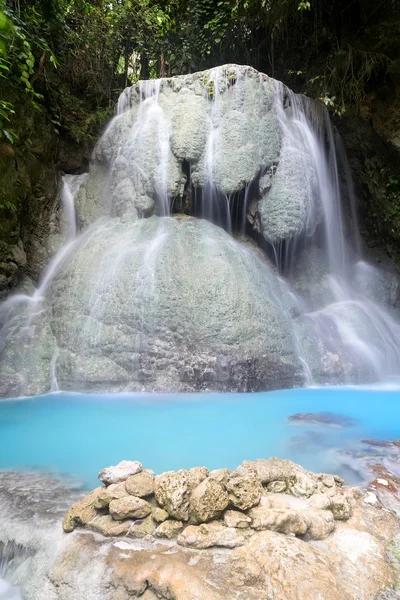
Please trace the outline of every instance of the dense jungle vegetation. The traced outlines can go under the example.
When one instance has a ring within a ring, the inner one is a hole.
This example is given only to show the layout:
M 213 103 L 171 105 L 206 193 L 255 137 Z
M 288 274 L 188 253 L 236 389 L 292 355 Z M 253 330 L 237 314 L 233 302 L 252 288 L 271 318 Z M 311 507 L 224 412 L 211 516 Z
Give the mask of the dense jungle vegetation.
M 400 12 L 398 0 L 121 0 L 0 0 L 0 11 L 0 136 L 18 144 L 18 108 L 22 105 L 34 111 L 44 106 L 56 130 L 80 142 L 85 136 L 97 135 L 98 127 L 110 112 L 121 89 L 139 78 L 157 77 L 191 72 L 226 62 L 245 63 L 283 80 L 296 89 L 321 98 L 340 115 L 348 106 L 356 109 L 371 86 L 383 86 L 400 75 Z
M 400 164 L 397 147 L 400 141 L 400 0 L 0 0 L 0 296 L 13 283 L 15 274 L 22 269 L 35 279 L 47 260 L 41 244 L 49 229 L 50 217 L 56 206 L 60 172 L 80 172 L 87 169 L 92 149 L 101 129 L 112 114 L 120 90 L 139 79 L 188 73 L 225 63 L 248 64 L 286 83 L 294 90 L 322 99 L 336 117 L 356 178 L 362 189 L 362 221 L 375 242 L 400 263 Z

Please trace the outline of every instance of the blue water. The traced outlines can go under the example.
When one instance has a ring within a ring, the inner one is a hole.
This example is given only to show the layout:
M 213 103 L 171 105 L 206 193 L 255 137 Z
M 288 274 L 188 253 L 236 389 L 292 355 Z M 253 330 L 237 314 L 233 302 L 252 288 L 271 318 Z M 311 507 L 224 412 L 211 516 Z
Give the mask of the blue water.
M 98 395 L 59 393 L 24 399 L 0 401 L 0 469 L 30 469 L 51 472 L 63 477 L 72 477 L 87 487 L 96 485 L 98 470 L 125 459 L 141 461 L 145 467 L 159 472 L 204 465 L 211 469 L 223 467 L 234 468 L 244 460 L 275 455 L 301 463 L 304 467 L 318 471 L 346 470 L 337 452 L 352 450 L 362 438 L 368 438 L 396 440 L 400 438 L 400 387 L 394 385 L 377 387 L 308 388 L 249 394 L 106 394 Z M 290 424 L 286 419 L 295 413 L 328 411 L 351 419 L 355 422 L 346 427 Z

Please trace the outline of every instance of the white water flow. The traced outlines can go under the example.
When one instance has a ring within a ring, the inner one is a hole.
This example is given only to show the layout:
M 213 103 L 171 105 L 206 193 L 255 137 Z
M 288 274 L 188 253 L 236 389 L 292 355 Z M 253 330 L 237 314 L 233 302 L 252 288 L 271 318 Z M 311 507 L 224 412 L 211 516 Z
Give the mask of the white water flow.
M 204 186 L 202 191 L 200 216 L 221 225 L 230 233 L 232 232 L 229 196 L 218 191 L 214 179 L 214 172 L 220 127 L 221 124 L 222 96 L 220 89 L 220 73 L 218 69 L 212 69 L 208 78 L 205 93 L 207 97 L 212 99 L 212 105 L 207 138 L 204 162 Z
M 318 112 L 307 98 L 299 97 L 289 91 L 290 109 L 285 109 L 283 98 L 278 104 L 278 114 L 284 133 L 284 147 L 287 152 L 289 146 L 295 149 L 308 174 L 310 203 L 304 229 L 312 241 L 319 235 L 318 243 L 325 251 L 328 267 L 325 283 L 331 296 L 325 307 L 316 311 L 303 310 L 302 319 L 313 323 L 313 330 L 335 350 L 342 348 L 341 358 L 343 362 L 350 361 L 357 366 L 361 377 L 366 376 L 369 370 L 377 379 L 398 374 L 400 365 L 400 326 L 387 311 L 364 295 L 365 288 L 374 285 L 373 267 L 357 259 L 361 248 L 354 203 L 354 188 L 349 167 L 341 144 L 340 149 L 348 189 L 346 196 L 350 198 L 351 234 L 345 239 L 336 149 L 333 130 L 326 109 Z M 285 259 L 288 265 L 293 264 L 293 253 L 297 251 L 296 241 L 287 245 Z M 303 354 L 300 359 L 306 362 L 307 377 L 313 380 L 312 368 Z M 357 283 L 357 279 L 364 281 L 364 289 Z M 319 221 L 319 231 L 315 232 L 315 224 Z M 344 363 L 344 379 L 347 380 L 346 367 Z M 276 253 L 277 265 L 282 260 Z
M 36 289 L 30 294 L 16 294 L 11 296 L 0 305 L 0 352 L 9 339 L 19 332 L 27 348 L 35 338 L 36 318 L 45 310 L 44 303 L 47 288 L 66 259 L 74 246 L 77 234 L 76 215 L 74 204 L 74 199 L 86 177 L 86 173 L 82 175 L 66 175 L 62 178 L 61 201 L 62 210 L 60 216 L 60 232 L 64 239 L 58 250 L 50 261 L 41 278 Z M 55 348 L 51 361 L 49 391 L 58 391 L 56 372 L 56 365 L 59 349 Z M 24 359 L 29 362 L 32 358 L 33 346 Z M 25 388 L 25 380 L 21 385 L 21 394 Z
M 396 315 L 400 302 L 395 271 L 384 272 L 362 259 L 350 172 L 343 149 L 335 136 L 325 106 L 289 92 L 283 85 L 249 68 L 229 65 L 191 76 L 139 82 L 121 94 L 114 117 L 96 147 L 88 176 L 64 176 L 59 236 L 65 240 L 44 271 L 35 290 L 23 288 L 0 305 L 0 393 L 11 395 L 61 389 L 89 391 L 148 391 L 257 390 L 317 383 L 358 383 L 400 374 L 400 326 Z M 181 206 L 187 215 L 171 215 L 173 206 Z M 1 378 L 10 377 L 11 385 L 1 387 Z M 349 188 L 342 198 L 344 180 Z
M 132 299 L 132 312 L 138 304 L 144 308 L 135 315 L 139 322 L 143 321 L 143 309 L 151 310 L 156 298 L 155 264 L 166 237 L 163 225 L 163 219 L 160 219 L 154 239 L 149 245 L 134 239 L 130 231 L 115 237 L 115 241 L 104 256 L 93 256 L 93 262 L 88 265 L 88 279 L 91 283 L 88 299 L 88 314 L 83 322 L 78 351 L 83 355 L 94 354 L 101 351 L 104 340 L 104 322 L 110 294 L 120 285 L 119 280 L 124 274 L 127 262 L 138 260 L 139 264 L 136 279 L 137 283 Z M 155 170 L 150 174 L 151 184 L 155 192 L 154 197 L 157 212 L 161 216 L 168 216 L 170 212 L 168 189 L 168 170 L 170 147 L 170 124 L 159 101 L 162 80 L 139 81 L 139 104 L 136 117 L 131 127 L 125 146 L 118 148 L 116 162 L 129 148 L 130 169 L 129 174 L 135 190 L 145 192 L 149 182 L 144 181 L 143 170 L 138 164 L 137 156 L 146 156 L 148 139 L 154 140 L 153 153 L 157 157 Z M 126 353 L 124 364 L 130 370 L 137 369 L 137 356 L 146 337 L 139 332 L 129 343 L 131 351 Z M 129 90 L 125 90 L 121 95 L 114 122 L 117 122 L 129 107 Z M 71 377 L 78 384 L 85 376 L 83 364 L 79 364 Z M 113 220 L 104 220 L 104 224 L 98 233 L 108 235 L 113 228 Z
M 4 580 L 0 578 L 0 600 L 23 600 L 18 588 L 9 584 Z

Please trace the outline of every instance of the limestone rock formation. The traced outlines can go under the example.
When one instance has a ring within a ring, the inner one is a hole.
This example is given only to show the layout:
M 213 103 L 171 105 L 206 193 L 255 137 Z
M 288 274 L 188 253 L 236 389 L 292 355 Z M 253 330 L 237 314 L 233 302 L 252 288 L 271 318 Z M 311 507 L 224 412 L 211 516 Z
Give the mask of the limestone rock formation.
M 103 487 L 98 487 L 87 495 L 79 502 L 73 505 L 65 517 L 63 524 L 64 531 L 69 532 L 73 531 L 76 525 L 87 525 L 96 515 L 97 500 L 99 496 L 103 491 Z
M 191 521 L 201 523 L 209 521 L 218 518 L 223 511 L 227 508 L 229 501 L 227 492 L 223 485 L 212 479 L 208 478 L 195 487 L 191 494 L 189 508 Z
M 141 519 L 146 517 L 151 514 L 151 505 L 143 499 L 132 496 L 126 496 L 119 499 L 112 500 L 109 505 L 109 512 L 114 519 L 120 521 L 130 518 L 137 519 Z
M 188 521 L 189 517 L 189 499 L 188 472 L 184 469 L 177 472 L 167 472 L 156 477 L 155 484 L 155 497 L 160 506 L 166 510 L 170 516 L 178 520 Z
M 286 387 L 302 382 L 303 375 L 291 329 L 290 317 L 279 298 L 283 295 L 268 264 L 245 246 L 236 242 L 221 228 L 203 220 L 153 217 L 133 222 L 116 219 L 106 225 L 100 222 L 83 236 L 74 251 L 52 282 L 48 291 L 48 309 L 41 314 L 44 336 L 35 338 L 38 347 L 34 353 L 29 352 L 23 367 L 18 367 L 18 381 L 24 378 L 31 393 L 46 391 L 46 381 L 50 381 L 51 361 L 54 344 L 58 344 L 57 377 L 61 389 L 97 391 L 147 390 L 151 391 L 236 390 L 256 390 Z M 9 364 L 5 380 L 14 386 Z
M 162 522 L 157 528 L 154 533 L 155 537 L 161 538 L 165 538 L 169 539 L 176 538 L 181 532 L 183 528 L 183 524 L 181 521 L 177 521 L 172 519 L 169 519 Z
M 105 485 L 116 484 L 125 481 L 129 476 L 134 475 L 142 470 L 142 466 L 140 462 L 136 461 L 122 461 L 116 466 L 114 466 L 103 469 L 99 474 L 99 478 Z
M 131 476 L 126 480 L 125 484 L 127 492 L 132 495 L 142 498 L 154 494 L 154 474 L 149 473 L 144 471 Z
M 187 547 L 198 549 L 203 549 L 215 546 L 217 547 L 234 548 L 243 545 L 252 532 L 225 526 L 216 521 L 195 526 L 189 525 L 178 538 L 178 544 Z
M 259 503 L 262 491 L 261 480 L 257 472 L 251 470 L 249 471 L 242 467 L 238 467 L 228 478 L 226 485 L 229 495 L 229 501 L 233 506 L 243 510 L 253 507 Z
M 80 502 L 82 510 L 89 507 L 96 515 L 84 526 L 88 513 L 76 524 L 84 528 L 66 536 L 59 531 L 60 509 L 55 506 L 70 498 L 67 492 L 45 478 L 40 487 L 38 478 L 23 474 L 0 473 L 0 553 L 5 540 L 12 540 L 26 550 L 21 567 L 17 569 L 15 583 L 22 586 L 24 600 L 99 600 L 129 600 L 136 597 L 145 600 L 187 600 L 193 598 L 212 600 L 235 600 L 240 594 L 248 600 L 380 600 L 396 598 L 395 587 L 400 580 L 399 550 L 400 524 L 394 509 L 400 514 L 395 477 L 379 478 L 367 489 L 342 487 L 343 482 L 325 474 L 305 472 L 319 487 L 310 497 L 267 491 L 265 483 L 258 506 L 246 511 L 226 509 L 220 519 L 198 525 L 167 518 L 162 522 L 166 513 L 151 499 L 153 514 L 143 519 L 115 521 L 105 508 L 95 509 L 93 504 L 103 488 L 97 489 Z M 344 496 L 352 507 L 345 521 L 341 512 L 335 518 L 330 506 L 337 503 Z M 276 474 L 282 477 L 282 469 L 293 469 L 298 466 L 285 461 L 278 470 L 277 459 L 272 459 Z M 36 528 L 26 529 L 27 518 Z M 380 490 L 385 491 L 381 501 L 378 496 Z M 325 487 L 323 479 L 333 487 Z M 33 536 L 28 542 L 27 531 Z M 268 528 L 258 529 L 261 523 Z M 152 517 L 158 514 L 158 522 Z
M 224 514 L 224 525 L 227 527 L 232 527 L 240 529 L 247 529 L 252 521 L 252 519 L 239 511 L 233 510 L 227 510 Z

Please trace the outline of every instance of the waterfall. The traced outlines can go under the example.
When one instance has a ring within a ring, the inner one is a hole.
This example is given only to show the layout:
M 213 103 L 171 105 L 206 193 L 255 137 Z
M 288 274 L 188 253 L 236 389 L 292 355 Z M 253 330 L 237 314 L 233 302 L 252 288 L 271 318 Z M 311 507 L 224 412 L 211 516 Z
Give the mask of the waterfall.
M 64 177 L 61 198 L 60 232 L 64 241 L 46 268 L 34 290 L 22 288 L 0 306 L 0 393 L 8 395 L 62 389 L 97 391 L 150 390 L 164 391 L 225 390 L 255 390 L 318 383 L 358 383 L 400 374 L 399 277 L 392 268 L 389 282 L 384 272 L 363 258 L 355 208 L 354 187 L 343 147 L 322 104 L 294 94 L 282 84 L 248 67 L 225 65 L 202 73 L 138 83 L 122 92 L 115 115 L 96 146 L 88 175 Z M 185 215 L 176 214 L 176 207 L 183 207 Z
M 0 600 L 23 600 L 22 597 L 19 592 L 18 588 L 9 584 L 4 580 L 0 578 Z

